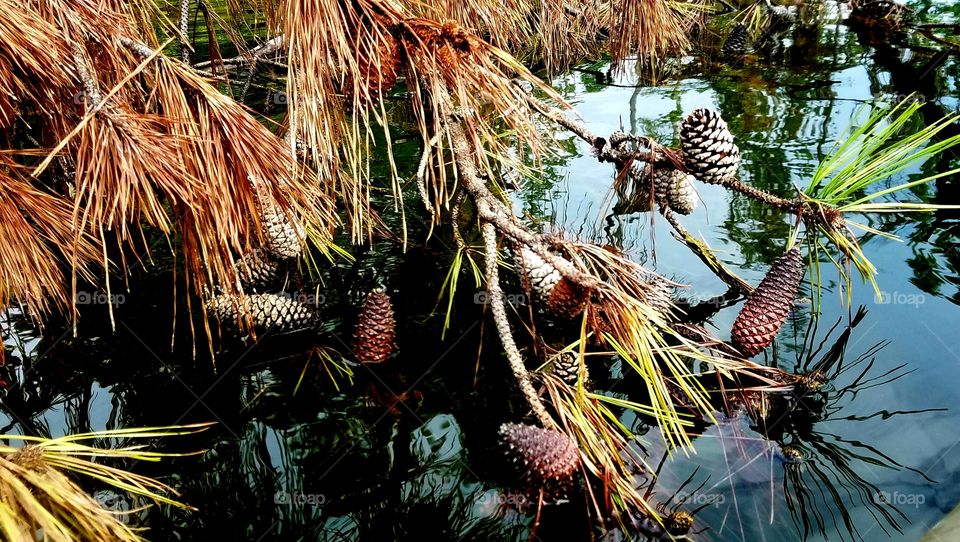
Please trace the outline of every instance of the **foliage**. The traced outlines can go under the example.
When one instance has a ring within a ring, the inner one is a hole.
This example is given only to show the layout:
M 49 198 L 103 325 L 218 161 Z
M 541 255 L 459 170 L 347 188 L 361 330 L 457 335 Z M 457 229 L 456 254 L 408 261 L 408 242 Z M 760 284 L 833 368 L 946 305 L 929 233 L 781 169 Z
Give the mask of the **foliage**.
M 146 449 L 144 445 L 132 445 L 109 449 L 91 447 L 84 442 L 99 439 L 137 440 L 162 438 L 190 434 L 205 430 L 207 424 L 189 426 L 121 429 L 65 436 L 53 439 L 26 436 L 6 435 L 6 439 L 24 442 L 22 447 L 0 446 L 0 532 L 5 540 L 34 540 L 39 532 L 45 540 L 59 542 L 117 540 L 122 541 L 139 541 L 141 536 L 111 512 L 103 508 L 85 492 L 69 474 L 80 475 L 159 504 L 189 508 L 168 495 L 177 496 L 174 489 L 154 479 L 105 464 L 104 460 L 160 461 L 165 458 L 180 457 L 191 454 L 154 452 Z
M 850 278 L 843 261 L 828 253 L 820 235 L 838 250 L 842 258 L 851 261 L 863 279 L 870 282 L 879 295 L 879 289 L 875 277 L 876 269 L 863 252 L 851 228 L 890 239 L 898 239 L 894 235 L 854 221 L 850 215 L 876 213 L 929 212 L 951 206 L 899 201 L 881 201 L 887 197 L 959 172 L 960 167 L 876 190 L 890 179 L 960 143 L 960 134 L 944 138 L 937 135 L 960 119 L 960 115 L 949 115 L 908 135 L 903 135 L 923 104 L 908 98 L 889 109 L 875 107 L 862 124 L 849 126 L 838 138 L 837 142 L 818 166 L 803 194 L 819 210 L 810 233 L 808 243 L 815 282 L 814 293 L 819 294 L 819 261 L 822 253 L 838 268 L 845 282 L 849 300 Z

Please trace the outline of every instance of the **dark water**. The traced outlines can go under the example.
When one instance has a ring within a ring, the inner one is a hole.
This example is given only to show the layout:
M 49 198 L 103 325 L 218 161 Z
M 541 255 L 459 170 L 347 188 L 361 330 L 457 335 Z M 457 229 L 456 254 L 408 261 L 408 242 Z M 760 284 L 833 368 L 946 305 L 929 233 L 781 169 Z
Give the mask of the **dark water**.
M 382 368 L 357 367 L 353 383 L 338 377 L 339 391 L 308 350 L 312 338 L 270 337 L 254 350 L 234 344 L 218 355 L 215 369 L 201 350 L 194 361 L 182 312 L 174 351 L 170 347 L 172 283 L 168 275 L 150 270 L 133 277 L 138 288 L 118 301 L 115 333 L 109 333 L 106 311 L 91 305 L 83 317 L 79 340 L 53 325 L 42 338 L 23 329 L 19 357 L 0 414 L 5 432 L 53 435 L 111 428 L 214 421 L 218 424 L 202 434 L 161 443 L 171 450 L 210 450 L 202 456 L 126 467 L 162 478 L 199 512 L 153 508 L 144 518 L 150 540 L 410 540 L 414 539 L 527 540 L 533 517 L 517 512 L 504 487 L 510 484 L 491 451 L 497 426 L 520 417 L 519 402 L 504 395 L 509 379 L 489 322 L 484 325 L 471 275 L 462 274 L 451 327 L 441 341 L 443 307 L 433 312 L 450 257 L 450 241 L 441 234 L 403 254 L 384 243 L 357 255 L 357 263 L 324 264 L 323 310 L 329 330 L 322 343 L 344 352 L 360 295 L 381 280 L 392 294 L 398 315 L 398 356 Z M 695 440 L 696 456 L 679 454 L 666 462 L 654 496 L 659 501 L 687 496 L 687 509 L 705 506 L 696 514 L 699 538 L 709 540 L 915 540 L 960 501 L 960 414 L 954 405 L 960 376 L 960 280 L 956 245 L 960 214 L 943 212 L 928 215 L 864 217 L 865 222 L 901 237 L 902 242 L 870 237 L 862 246 L 878 269 L 881 300 L 864 283 L 855 286 L 851 308 L 841 303 L 836 273 L 825 267 L 822 313 L 815 323 L 809 305 L 799 306 L 767 362 L 791 370 L 823 341 L 829 349 L 861 305 L 867 314 L 849 334 L 843 360 L 867 359 L 831 383 L 832 394 L 772 440 L 764 439 L 748 419 L 721 419 Z M 932 102 L 918 123 L 957 110 L 957 61 L 915 34 L 899 45 L 876 45 L 836 22 L 845 5 L 824 4 L 824 25 L 801 25 L 786 36 L 778 50 L 750 57 L 741 67 L 702 57 L 656 86 L 636 87 L 631 80 L 601 81 L 606 64 L 585 66 L 554 81 L 597 134 L 620 128 L 672 141 L 677 122 L 695 107 L 714 107 L 727 119 L 743 153 L 742 180 L 788 197 L 805 184 L 816 164 L 863 105 L 919 92 Z M 725 292 L 725 286 L 671 235 L 670 226 L 645 214 L 613 216 L 610 212 L 611 169 L 596 162 L 582 145 L 560 132 L 567 154 L 547 160 L 547 170 L 514 197 L 518 209 L 534 222 L 555 223 L 566 232 L 618 247 L 689 287 L 686 298 L 706 299 Z M 784 247 L 790 219 L 718 187 L 699 184 L 700 208 L 682 222 L 750 282 L 756 283 Z M 536 536 L 543 540 L 589 539 L 582 501 L 546 509 Z M 902 197 L 945 204 L 960 204 L 960 179 L 949 177 Z M 610 359 L 593 366 L 600 388 L 630 398 L 637 384 L 618 379 L 619 362 Z M 951 22 L 957 9 L 950 1 L 914 5 L 921 20 Z M 623 416 L 658 461 L 658 433 L 630 414 Z M 725 338 L 740 305 L 721 309 L 710 322 Z M 922 164 L 892 182 L 949 168 L 950 160 Z M 804 450 L 803 463 L 787 462 L 780 451 L 785 444 Z

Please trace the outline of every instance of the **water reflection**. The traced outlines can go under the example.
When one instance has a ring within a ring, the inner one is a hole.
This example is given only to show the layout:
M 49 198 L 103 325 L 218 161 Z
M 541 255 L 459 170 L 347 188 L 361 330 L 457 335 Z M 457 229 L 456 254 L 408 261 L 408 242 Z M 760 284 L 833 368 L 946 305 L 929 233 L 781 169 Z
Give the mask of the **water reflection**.
M 839 321 L 824 333 L 819 333 L 817 321 L 810 324 L 801 350 L 794 359 L 779 364 L 798 374 L 791 391 L 766 391 L 762 389 L 723 393 L 716 403 L 722 413 L 719 424 L 702 434 L 700 448 L 720 447 L 722 463 L 706 469 L 712 479 L 691 490 L 690 481 L 703 463 L 676 457 L 656 483 L 663 487 L 676 487 L 672 491 L 701 512 L 698 520 L 711 527 L 717 540 L 755 540 L 770 529 L 783 528 L 781 514 L 789 517 L 800 540 L 870 540 L 869 532 L 875 527 L 890 536 L 901 533 L 910 520 L 904 511 L 904 494 L 882 482 L 877 470 L 909 473 L 917 483 L 937 483 L 924 473 L 884 452 L 882 445 L 844 436 L 851 430 L 845 422 L 883 424 L 890 430 L 907 419 L 922 420 L 921 415 L 946 409 L 890 410 L 862 413 L 855 406 L 863 394 L 883 394 L 882 389 L 910 374 L 904 365 L 878 371 L 876 361 L 887 343 L 879 343 L 854 356 L 847 353 L 856 328 L 867 319 L 867 311 L 861 307 L 844 326 Z M 687 478 L 677 486 L 673 486 L 683 475 Z

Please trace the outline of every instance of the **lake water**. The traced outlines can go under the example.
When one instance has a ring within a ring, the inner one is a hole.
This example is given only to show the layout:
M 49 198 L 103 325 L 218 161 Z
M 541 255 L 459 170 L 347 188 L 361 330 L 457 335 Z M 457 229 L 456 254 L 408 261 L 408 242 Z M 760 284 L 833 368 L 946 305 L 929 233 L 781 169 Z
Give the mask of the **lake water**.
M 148 540 L 528 540 L 532 516 L 518 513 L 502 487 L 510 483 L 492 460 L 496 427 L 521 415 L 519 400 L 503 395 L 509 378 L 489 321 L 484 326 L 470 275 L 463 273 L 451 328 L 441 342 L 442 308 L 431 316 L 451 253 L 440 235 L 404 254 L 393 248 L 360 254 L 357 265 L 341 262 L 324 273 L 324 314 L 333 333 L 328 345 L 344 350 L 358 296 L 380 279 L 388 285 L 398 314 L 398 356 L 383 368 L 358 367 L 353 385 L 339 378 L 339 391 L 298 343 L 279 339 L 252 350 L 234 347 L 218 357 L 215 371 L 201 353 L 195 362 L 183 331 L 170 352 L 169 278 L 160 273 L 135 277 L 145 295 L 132 292 L 117 309 L 115 335 L 91 317 L 80 328 L 84 341 L 65 335 L 30 339 L 23 347 L 29 364 L 16 369 L 27 383 L 7 393 L 0 416 L 6 432 L 55 435 L 108 428 L 213 421 L 218 425 L 201 434 L 164 443 L 176 450 L 209 449 L 203 456 L 129 466 L 173 485 L 198 512 L 156 508 L 143 516 Z M 823 267 L 825 291 L 813 343 L 834 341 L 860 305 L 867 313 L 849 337 L 843 359 L 853 361 L 866 352 L 873 361 L 866 378 L 880 379 L 830 396 L 829 404 L 775 441 L 764 439 L 747 418 L 721 419 L 694 441 L 696 455 L 677 454 L 665 464 L 655 495 L 660 502 L 678 491 L 697 512 L 695 539 L 733 541 L 783 540 L 916 540 L 960 501 L 960 411 L 955 407 L 960 376 L 960 259 L 956 246 L 960 215 L 953 211 L 920 216 L 863 217 L 903 241 L 869 237 L 862 246 L 879 271 L 880 299 L 868 285 L 856 283 L 849 307 L 842 302 L 835 270 Z M 637 87 L 631 79 L 599 80 L 607 64 L 584 66 L 552 81 L 598 135 L 620 128 L 672 144 L 679 119 L 697 107 L 717 108 L 729 124 L 743 155 L 741 179 L 788 198 L 801 188 L 842 130 L 863 115 L 862 106 L 889 102 L 919 90 L 933 105 L 923 110 L 926 123 L 958 108 L 955 57 L 938 58 L 916 34 L 906 45 L 869 47 L 836 19 L 846 6 L 826 3 L 825 24 L 794 29 L 777 53 L 749 56 L 742 66 L 727 66 L 719 57 L 680 66 L 659 85 Z M 513 195 L 518 213 L 584 238 L 618 247 L 689 288 L 687 298 L 707 299 L 727 289 L 691 252 L 671 238 L 671 228 L 657 215 L 611 215 L 612 169 L 591 157 L 586 146 L 558 130 L 567 153 L 547 160 L 544 174 Z M 756 284 L 784 249 L 791 219 L 742 196 L 698 182 L 699 209 L 680 221 L 747 281 Z M 582 501 L 547 508 L 536 534 L 542 541 L 588 539 Z M 793 370 L 812 320 L 810 304 L 800 304 L 765 362 Z M 949 177 L 900 198 L 960 205 L 960 179 Z M 953 2 L 915 3 L 921 21 L 955 21 Z M 725 339 L 741 304 L 719 310 L 708 326 Z M 657 432 L 629 413 L 624 418 L 651 451 L 659 448 Z M 916 166 L 891 183 L 949 168 L 949 158 Z M 615 376 L 597 379 L 612 392 L 631 398 L 630 380 L 621 381 Z M 839 376 L 829 389 L 842 390 L 856 380 L 865 364 Z M 791 444 L 805 451 L 802 463 L 786 462 L 780 448 Z M 602 539 L 619 540 L 617 533 L 596 533 Z

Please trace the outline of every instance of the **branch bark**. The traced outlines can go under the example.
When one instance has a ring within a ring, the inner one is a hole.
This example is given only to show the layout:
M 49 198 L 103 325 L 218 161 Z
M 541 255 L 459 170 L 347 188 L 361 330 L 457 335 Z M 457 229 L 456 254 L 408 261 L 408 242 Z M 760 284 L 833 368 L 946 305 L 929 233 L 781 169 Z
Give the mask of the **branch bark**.
M 496 230 L 493 224 L 489 222 L 484 222 L 482 232 L 485 248 L 485 272 L 487 279 L 487 290 L 494 322 L 512 372 L 523 395 L 543 427 L 548 428 L 553 428 L 557 425 L 547 411 L 541 399 L 532 384 L 530 376 L 524 364 L 518 348 L 514 342 L 504 302 L 504 295 L 500 285 L 497 260 L 497 239 Z

